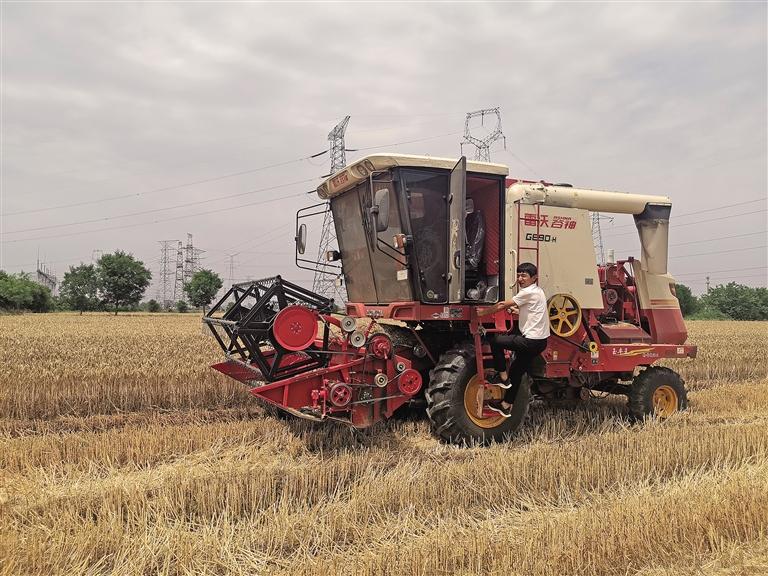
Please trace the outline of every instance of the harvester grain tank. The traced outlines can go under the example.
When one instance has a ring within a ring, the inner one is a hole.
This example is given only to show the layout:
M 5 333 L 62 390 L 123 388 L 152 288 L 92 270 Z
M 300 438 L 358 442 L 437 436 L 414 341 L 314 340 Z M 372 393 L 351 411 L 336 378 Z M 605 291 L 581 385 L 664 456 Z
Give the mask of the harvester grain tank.
M 363 158 L 328 178 L 317 190 L 322 203 L 298 211 L 296 224 L 297 266 L 340 275 L 348 295 L 343 314 L 334 313 L 336 303 L 279 277 L 235 285 L 204 319 L 225 353 L 225 360 L 213 367 L 250 387 L 253 394 L 274 408 L 304 419 L 344 422 L 359 429 L 391 417 L 403 406 L 423 406 L 437 435 L 451 442 L 483 442 L 506 439 L 520 427 L 533 395 L 545 399 L 577 398 L 585 389 L 626 395 L 633 417 L 667 417 L 687 406 L 686 389 L 678 373 L 655 365 L 661 359 L 695 357 L 696 346 L 685 345 L 687 334 L 667 265 L 667 235 L 672 201 L 665 197 L 607 192 L 509 179 L 505 165 L 407 155 L 377 154 Z M 509 419 L 488 409 L 488 401 L 501 398 L 503 390 L 487 382 L 491 363 L 487 335 L 512 329 L 517 318 L 504 311 L 481 317 L 478 312 L 516 293 L 515 269 L 520 262 L 532 262 L 539 268 L 539 283 L 548 295 L 551 335 L 548 346 L 519 390 Z M 588 211 L 633 214 L 640 238 L 642 257 L 596 265 Z M 306 219 L 322 210 L 329 200 L 340 248 L 322 263 L 305 258 Z

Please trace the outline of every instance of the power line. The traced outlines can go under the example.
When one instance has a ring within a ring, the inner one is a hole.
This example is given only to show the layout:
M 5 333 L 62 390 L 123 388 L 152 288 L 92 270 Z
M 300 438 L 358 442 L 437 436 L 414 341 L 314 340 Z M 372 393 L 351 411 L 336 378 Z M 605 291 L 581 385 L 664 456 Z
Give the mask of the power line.
M 6 240 L 1 241 L 4 244 L 8 244 L 36 240 L 68 237 L 104 231 L 111 231 L 115 230 L 149 225 L 171 221 L 229 211 L 241 208 L 270 203 L 291 198 L 304 197 L 306 193 L 303 192 L 282 197 L 248 203 L 214 210 L 209 210 L 205 212 L 153 220 L 152 222 L 144 222 L 91 230 L 55 235 L 42 236 L 22 239 Z
M 762 210 L 754 211 L 743 213 L 736 214 L 715 218 L 705 220 L 701 220 L 694 222 L 679 224 L 675 223 L 673 224 L 675 228 L 700 224 L 709 222 L 718 221 L 730 218 L 759 213 L 768 211 L 768 209 L 764 209 Z M 635 233 L 634 231 L 629 231 L 631 232 L 627 232 L 616 234 L 610 234 L 611 237 L 615 237 L 622 236 Z
M 537 171 L 532 167 L 511 151 L 504 147 L 503 150 L 504 151 L 533 173 L 537 175 L 542 181 L 545 178 Z
M 235 194 L 229 195 L 198 201 L 185 203 L 167 207 L 146 210 L 125 214 L 98 218 L 63 224 L 50 225 L 46 226 L 3 232 L 2 235 L 12 234 L 65 227 L 132 217 L 142 215 L 209 203 L 277 189 L 312 182 L 319 178 L 316 177 L 299 181 L 277 185 Z
M 303 157 L 242 171 L 171 186 L 153 189 L 146 191 L 115 196 L 80 202 L 27 210 L 5 213 L 4 217 L 62 209 L 107 202 L 121 199 L 137 197 L 159 192 L 168 191 L 201 184 L 213 182 L 287 165 L 316 158 L 329 152 L 328 149 L 324 151 Z M 344 149 L 350 152 L 356 152 L 420 142 L 437 139 L 458 134 L 461 132 L 453 132 L 423 138 L 352 149 Z
M 670 244 L 669 243 L 668 247 L 673 247 L 693 244 L 697 244 L 714 241 L 726 239 L 738 238 L 756 235 L 759 234 L 766 234 L 767 230 L 760 231 L 744 234 L 710 238 L 699 240 L 680 243 Z M 623 247 L 621 248 L 616 248 L 615 250 L 619 251 L 628 250 L 636 247 Z
M 365 147 L 350 149 L 345 148 L 345 151 L 350 152 L 359 152 L 368 150 L 379 149 L 386 147 L 403 145 L 404 144 L 416 143 L 430 140 L 437 139 L 449 136 L 453 136 L 462 133 L 460 132 L 452 132 L 450 133 L 442 134 L 434 136 L 411 140 Z
M 140 211 L 127 214 L 103 217 L 63 224 L 59 224 L 2 232 L 4 235 L 59 228 L 84 224 L 93 223 L 164 211 L 184 207 L 208 203 L 288 186 L 295 184 L 310 182 L 317 179 L 313 178 L 302 181 L 279 185 L 200 201 L 181 204 L 168 207 Z M 201 183 L 215 181 L 287 164 L 310 159 L 328 153 L 328 150 L 298 159 L 270 165 L 254 169 L 180 185 L 156 189 L 150 191 L 64 205 L 54 207 L 8 213 L 6 216 L 93 204 L 118 199 L 141 196 L 150 193 L 175 189 Z M 436 136 L 363 148 L 346 150 L 347 151 L 361 151 L 389 146 L 396 146 L 404 144 L 429 140 L 447 136 L 445 134 Z M 41 237 L 41 239 L 54 237 L 53 236 Z M 446 134 L 452 135 L 457 133 Z
M 293 226 L 293 223 L 279 225 L 261 234 L 233 246 L 227 250 L 221 252 L 229 253 L 241 246 L 254 242 L 263 238 L 268 237 L 274 233 Z M 227 257 L 215 260 L 209 263 L 209 265 L 213 265 L 222 262 L 228 258 L 228 255 Z M 267 240 L 263 243 L 267 243 L 277 238 L 277 235 L 273 238 Z
M 675 215 L 675 219 L 692 215 L 720 210 L 732 207 L 744 205 L 759 202 L 766 201 L 766 198 L 761 198 L 738 203 L 728 204 L 723 206 L 702 210 L 686 213 Z M 624 224 L 618 226 L 612 227 L 611 230 L 633 226 L 635 224 Z
M 670 259 L 677 258 L 684 258 L 698 256 L 718 254 L 737 252 L 762 248 L 768 247 L 768 245 L 763 245 L 759 246 L 745 248 L 741 248 L 726 250 L 702 253 L 682 255 L 673 256 L 669 257 Z
M 720 270 L 716 271 L 719 273 L 728 272 L 732 272 L 746 270 L 757 270 L 768 269 L 768 266 L 760 266 L 756 267 L 747 267 L 732 269 Z M 673 276 L 685 276 L 705 274 L 710 274 L 712 271 L 703 271 L 701 272 L 692 272 L 686 273 L 676 274 Z
M 690 279 L 685 281 L 692 284 L 706 282 L 708 277 L 711 280 L 736 279 L 753 278 L 761 278 L 766 279 L 766 274 L 747 275 L 743 275 L 738 274 L 734 275 L 729 275 L 724 277 L 710 276 L 704 278 Z
M 326 150 L 315 154 L 300 158 L 264 166 L 252 169 L 209 178 L 199 180 L 182 184 L 154 189 L 143 192 L 134 193 L 92 200 L 36 209 L 32 209 L 6 213 L 5 216 L 10 216 L 54 210 L 100 203 L 122 199 L 136 197 L 159 192 L 169 191 L 195 185 L 213 182 L 248 174 L 276 167 L 284 166 L 290 164 L 314 158 L 329 153 Z

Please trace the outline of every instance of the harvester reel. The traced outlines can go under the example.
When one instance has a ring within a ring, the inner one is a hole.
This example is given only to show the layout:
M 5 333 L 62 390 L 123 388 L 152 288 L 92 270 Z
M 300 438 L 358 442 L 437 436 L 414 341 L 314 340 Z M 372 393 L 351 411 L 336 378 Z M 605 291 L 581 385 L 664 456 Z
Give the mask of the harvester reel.
M 578 329 L 582 321 L 582 314 L 580 306 L 574 297 L 568 294 L 561 293 L 553 296 L 549 299 L 548 304 L 550 327 L 551 331 L 558 336 L 563 337 L 568 337 L 573 335 Z

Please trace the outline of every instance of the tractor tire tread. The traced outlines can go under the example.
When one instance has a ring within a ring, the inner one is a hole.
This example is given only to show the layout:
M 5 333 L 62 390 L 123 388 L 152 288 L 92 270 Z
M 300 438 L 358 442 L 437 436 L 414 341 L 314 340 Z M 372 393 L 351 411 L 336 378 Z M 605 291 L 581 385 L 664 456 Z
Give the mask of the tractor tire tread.
M 463 444 L 486 443 L 505 439 L 517 430 L 526 416 L 530 397 L 528 385 L 521 386 L 523 406 L 518 411 L 515 417 L 506 421 L 496 429 L 483 429 L 471 423 L 466 414 L 463 403 L 463 389 L 475 373 L 475 363 L 474 344 L 465 343 L 445 351 L 429 374 L 429 383 L 425 390 L 425 397 L 427 401 L 427 415 L 432 423 L 434 432 L 444 441 Z M 460 391 L 461 399 L 456 397 Z
M 678 373 L 669 368 L 661 366 L 649 366 L 642 371 L 634 378 L 628 394 L 628 405 L 630 416 L 633 420 L 640 421 L 654 415 L 652 398 L 654 390 L 660 385 L 670 385 L 678 395 L 678 406 L 677 411 L 682 411 L 688 408 L 687 392 L 684 381 Z

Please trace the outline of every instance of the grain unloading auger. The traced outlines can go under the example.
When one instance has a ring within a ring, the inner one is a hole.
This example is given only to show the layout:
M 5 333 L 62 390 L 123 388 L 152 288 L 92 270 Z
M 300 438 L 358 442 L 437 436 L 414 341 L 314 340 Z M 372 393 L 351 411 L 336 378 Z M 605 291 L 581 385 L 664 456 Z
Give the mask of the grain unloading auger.
M 319 420 L 340 420 L 360 429 L 392 416 L 401 405 L 424 406 L 437 434 L 448 441 L 463 442 L 502 440 L 520 427 L 533 395 L 546 400 L 577 399 L 585 389 L 627 395 L 631 415 L 668 417 L 688 404 L 682 379 L 669 368 L 653 366 L 659 359 L 695 357 L 697 347 L 685 345 L 687 334 L 674 291 L 674 280 L 667 272 L 667 235 L 671 203 L 667 197 L 614 193 L 508 179 L 505 165 L 402 155 L 372 155 L 356 162 L 322 183 L 317 192 L 331 209 L 340 250 L 328 252 L 325 263 L 304 259 L 306 227 L 302 220 L 322 212 L 326 203 L 299 210 L 296 230 L 297 266 L 339 275 L 349 295 L 344 315 L 333 314 L 333 301 L 277 277 L 235 285 L 204 319 L 226 354 L 226 361 L 213 367 L 249 386 L 257 397 L 292 415 Z M 503 391 L 485 380 L 491 364 L 486 334 L 509 330 L 517 319 L 504 311 L 480 318 L 477 312 L 516 293 L 515 269 L 520 262 L 532 262 L 539 268 L 539 283 L 549 297 L 551 338 L 517 396 L 510 419 L 488 410 L 487 401 L 500 398 Z M 642 257 L 596 265 L 588 211 L 633 214 L 640 238 Z

